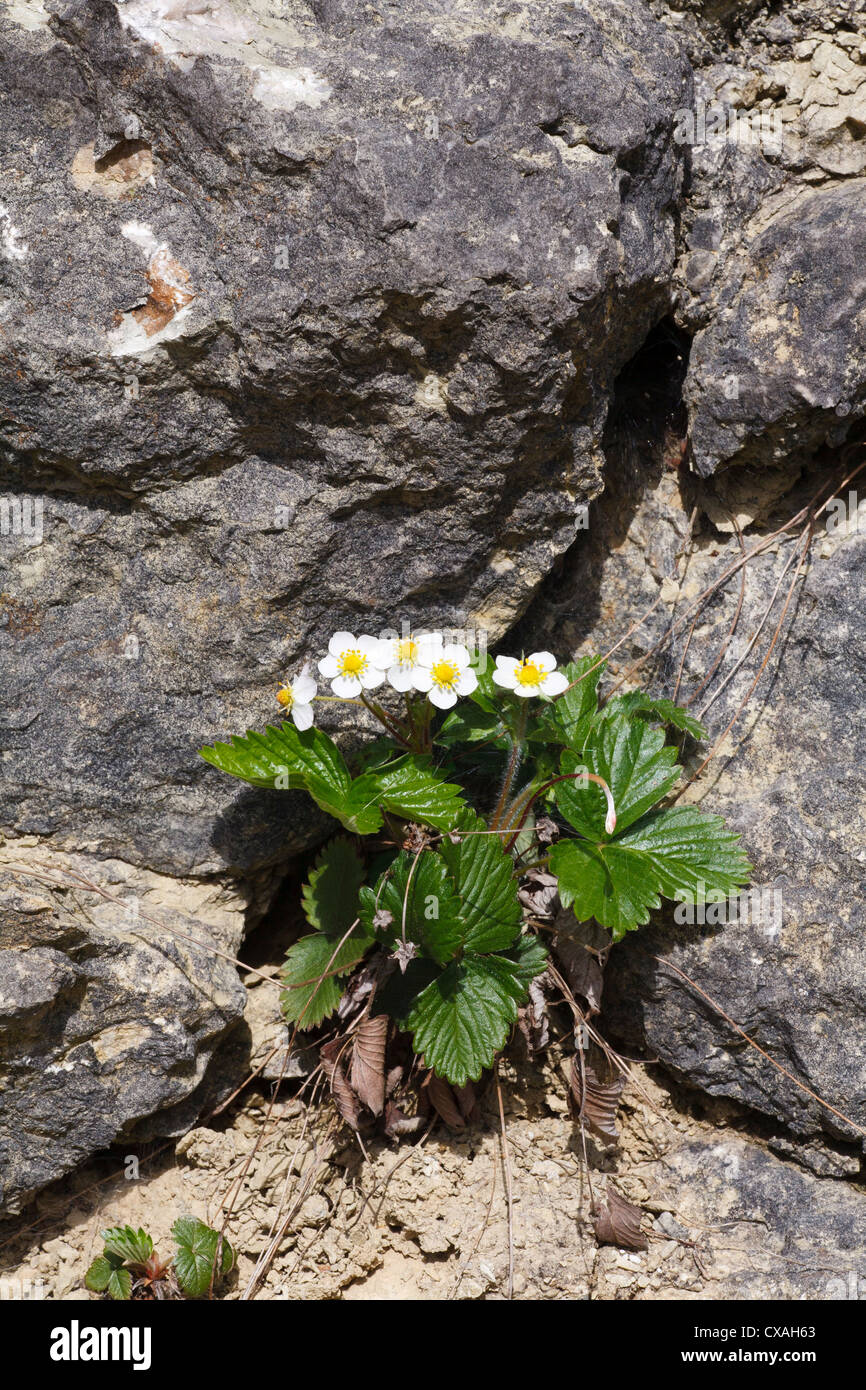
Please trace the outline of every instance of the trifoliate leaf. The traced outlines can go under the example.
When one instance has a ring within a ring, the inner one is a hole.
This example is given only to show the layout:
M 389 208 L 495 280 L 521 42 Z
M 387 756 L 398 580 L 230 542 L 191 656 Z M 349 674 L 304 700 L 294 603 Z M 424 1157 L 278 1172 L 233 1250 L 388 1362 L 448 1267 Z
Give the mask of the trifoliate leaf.
M 491 1066 L 497 1053 L 504 1045 L 518 1013 L 518 1004 L 526 998 L 526 986 L 517 978 L 513 965 L 502 957 L 467 954 L 459 961 L 454 961 L 431 982 L 415 1000 L 403 1023 L 412 1034 L 415 1051 L 424 1056 L 425 1064 L 452 1084 L 462 1086 L 469 1080 L 478 1080 L 485 1068 Z
M 219 1256 L 220 1234 L 196 1218 L 186 1217 L 177 1219 L 172 1227 L 172 1233 L 177 1245 L 174 1267 L 180 1286 L 189 1297 L 196 1298 L 204 1297 L 220 1275 L 228 1274 L 234 1263 L 234 1253 L 228 1241 L 222 1237 L 221 1257 Z
M 641 821 L 605 844 L 592 844 L 576 839 L 563 840 L 551 847 L 550 866 L 559 881 L 559 893 L 564 906 L 571 906 L 579 920 L 594 918 L 618 939 L 627 931 L 648 922 L 650 913 L 661 905 L 661 896 L 703 902 L 708 894 L 728 894 L 748 882 L 750 866 L 738 846 L 738 837 L 725 829 L 723 819 L 706 814 L 691 806 L 649 812 Z
M 517 896 L 517 884 L 513 874 L 513 862 L 503 850 L 499 836 L 490 832 L 484 822 L 469 809 L 462 812 L 455 829 L 461 838 L 455 843 L 445 835 L 439 851 L 453 878 L 460 901 L 460 912 L 464 925 L 463 944 L 466 949 L 480 953 L 506 949 L 514 943 L 520 929 L 522 915 Z
M 636 714 L 642 717 L 646 717 L 690 734 L 694 739 L 699 740 L 706 737 L 706 728 L 683 708 L 666 699 L 655 699 L 639 691 L 632 691 L 613 697 L 600 712 L 599 719 L 615 719 Z
M 137 1230 L 128 1226 L 107 1229 L 101 1233 L 105 1246 L 105 1256 L 116 1257 L 118 1261 L 144 1266 L 153 1251 L 153 1240 L 141 1227 Z
M 112 1274 L 121 1267 L 123 1262 L 118 1256 L 103 1255 L 96 1258 L 89 1267 L 85 1276 L 85 1287 L 91 1291 L 101 1293 L 107 1291 Z
M 569 774 L 583 769 L 603 778 L 610 788 L 615 803 L 617 835 L 636 821 L 673 788 L 682 770 L 676 763 L 676 749 L 665 744 L 664 730 L 653 728 L 641 719 L 629 720 L 623 717 L 600 723 L 592 732 L 581 756 L 568 750 L 562 754 L 561 771 Z M 592 782 L 575 780 L 558 782 L 555 788 L 556 803 L 568 822 L 582 834 L 594 840 L 605 839 L 606 799 L 602 788 Z
M 404 915 L 406 940 L 415 944 L 422 955 L 440 964 L 448 962 L 463 945 L 466 928 L 461 916 L 461 904 L 456 894 L 454 882 L 442 858 L 433 850 L 424 850 L 418 855 L 402 852 L 374 889 L 364 888 L 360 896 L 360 913 L 364 928 L 371 935 L 375 935 L 374 918 L 377 912 L 389 913 L 392 919 L 383 936 L 392 943 L 402 940 Z
M 329 788 L 333 794 L 348 794 L 351 780 L 345 761 L 333 741 L 322 731 L 314 727 L 300 732 L 292 724 L 283 723 L 280 729 L 268 725 L 264 733 L 248 730 L 246 736 L 233 736 L 231 745 L 219 742 L 200 749 L 200 756 L 216 767 L 257 787 L 284 789 L 305 789 L 307 777 L 313 777 Z
M 410 821 L 414 821 L 445 831 L 453 827 L 464 805 L 460 787 L 447 781 L 436 772 L 429 757 L 410 754 L 379 770 L 375 775 L 379 788 L 379 804 Z

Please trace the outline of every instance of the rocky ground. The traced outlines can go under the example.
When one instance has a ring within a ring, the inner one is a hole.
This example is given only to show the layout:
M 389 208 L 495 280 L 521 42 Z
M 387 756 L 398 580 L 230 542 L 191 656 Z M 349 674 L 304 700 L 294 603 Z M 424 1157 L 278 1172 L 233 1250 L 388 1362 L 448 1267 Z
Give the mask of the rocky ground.
M 82 1273 L 100 1248 L 99 1231 L 110 1224 L 144 1225 L 159 1248 L 168 1249 L 170 1225 L 179 1215 L 194 1214 L 216 1225 L 231 1206 L 227 1230 L 240 1255 L 225 1294 L 228 1299 L 504 1299 L 510 1287 L 520 1299 L 831 1299 L 859 1297 L 866 1242 L 866 1194 L 783 1161 L 750 1136 L 748 1120 L 731 1107 L 695 1104 L 639 1065 L 623 1100 L 621 1142 L 601 1149 L 590 1140 L 586 1172 L 578 1133 L 566 1113 L 565 1085 L 553 1059 L 539 1069 L 508 1059 L 501 1068 L 508 1159 L 504 1160 L 495 1089 L 486 1093 L 480 1121 L 461 1134 L 439 1128 L 414 1146 L 369 1141 L 365 1150 L 322 1109 L 309 1113 L 293 1099 L 249 1093 L 230 1117 L 142 1157 L 137 1178 L 125 1178 L 123 1155 L 107 1155 L 41 1195 L 26 1222 L 0 1229 L 0 1279 L 27 1281 L 46 1298 L 87 1299 Z M 608 1181 L 643 1209 L 648 1248 L 635 1253 L 596 1244 L 590 1217 L 590 1195 L 603 1202 Z M 261 1277 L 257 1273 L 275 1232 L 285 1222 L 287 1231 Z M 509 1233 L 506 1172 L 511 1183 L 512 1219 Z

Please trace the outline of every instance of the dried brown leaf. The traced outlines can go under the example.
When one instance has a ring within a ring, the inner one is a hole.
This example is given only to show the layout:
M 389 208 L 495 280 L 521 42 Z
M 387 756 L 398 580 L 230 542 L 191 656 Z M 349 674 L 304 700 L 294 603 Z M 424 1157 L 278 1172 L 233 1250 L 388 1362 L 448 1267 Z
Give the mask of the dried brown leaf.
M 360 1099 L 375 1116 L 383 1112 L 385 1097 L 385 1052 L 388 1028 L 388 1019 L 386 1015 L 366 1016 L 359 1025 L 354 1036 L 350 1077 L 352 1087 Z
M 430 1072 L 425 1080 L 423 1085 L 431 1104 L 443 1121 L 451 1128 L 460 1129 L 465 1128 L 465 1120 L 460 1110 L 453 1088 L 443 1079 Z
M 615 1142 L 619 1133 L 616 1122 L 616 1115 L 624 1084 L 622 1076 L 603 1083 L 588 1060 L 581 1063 L 580 1055 L 572 1057 L 570 1084 L 571 1088 L 570 1101 L 573 1116 L 583 1120 L 589 1129 L 604 1139 Z
M 396 1138 L 417 1133 L 425 1125 L 425 1117 L 422 1113 L 414 1116 L 407 1116 L 403 1110 L 393 1102 L 389 1101 L 385 1105 L 384 1126 L 387 1137 Z
M 590 1017 L 600 1012 L 603 983 L 603 970 L 597 954 L 570 934 L 557 932 L 551 941 L 554 955 L 573 994 L 581 996 L 587 1002 Z
M 608 1182 L 606 1203 L 602 1204 L 594 1219 L 595 1234 L 600 1244 L 607 1244 L 634 1251 L 642 1251 L 648 1249 L 648 1241 L 641 1229 L 642 1210 L 627 1200 Z
M 348 1051 L 346 1039 L 339 1038 L 320 1047 L 320 1056 L 333 1098 L 343 1120 L 356 1131 L 360 1129 L 360 1103 L 347 1079 L 340 1058 Z

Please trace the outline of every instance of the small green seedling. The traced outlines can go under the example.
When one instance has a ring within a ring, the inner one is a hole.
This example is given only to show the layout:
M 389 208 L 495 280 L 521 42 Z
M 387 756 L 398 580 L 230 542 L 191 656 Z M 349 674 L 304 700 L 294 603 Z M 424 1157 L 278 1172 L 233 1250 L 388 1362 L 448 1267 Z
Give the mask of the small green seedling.
M 177 1247 L 173 1256 L 163 1261 L 153 1246 L 152 1238 L 140 1227 L 137 1231 L 130 1226 L 110 1228 L 101 1233 L 104 1244 L 103 1254 L 93 1261 L 85 1277 L 85 1287 L 119 1301 L 136 1297 L 157 1299 L 176 1297 L 181 1293 L 189 1298 L 200 1298 L 207 1295 L 218 1278 L 227 1274 L 234 1264 L 234 1252 L 226 1239 L 196 1218 L 186 1217 L 177 1219 L 171 1230 Z

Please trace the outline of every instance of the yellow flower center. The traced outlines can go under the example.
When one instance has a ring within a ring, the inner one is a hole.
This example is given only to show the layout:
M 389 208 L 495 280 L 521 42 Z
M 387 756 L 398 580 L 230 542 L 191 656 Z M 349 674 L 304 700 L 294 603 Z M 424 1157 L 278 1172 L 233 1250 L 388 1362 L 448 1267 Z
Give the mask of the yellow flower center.
M 283 684 L 277 692 L 277 700 L 280 705 L 287 710 L 291 708 L 294 702 L 294 697 L 291 685 Z
M 368 665 L 368 658 L 357 649 L 348 649 L 340 654 L 338 660 L 339 674 L 344 677 L 358 677 L 365 671 Z
M 415 666 L 418 654 L 418 646 L 417 642 L 410 638 L 399 640 L 395 643 L 396 659 L 397 664 L 403 666 Z
M 449 690 L 453 688 L 459 677 L 460 672 L 458 666 L 453 662 L 445 659 L 441 659 L 432 664 L 431 675 L 433 683 L 439 690 Z
M 516 669 L 515 675 L 517 683 L 524 686 L 534 686 L 539 684 L 546 674 L 544 668 L 528 660 L 523 660 Z

